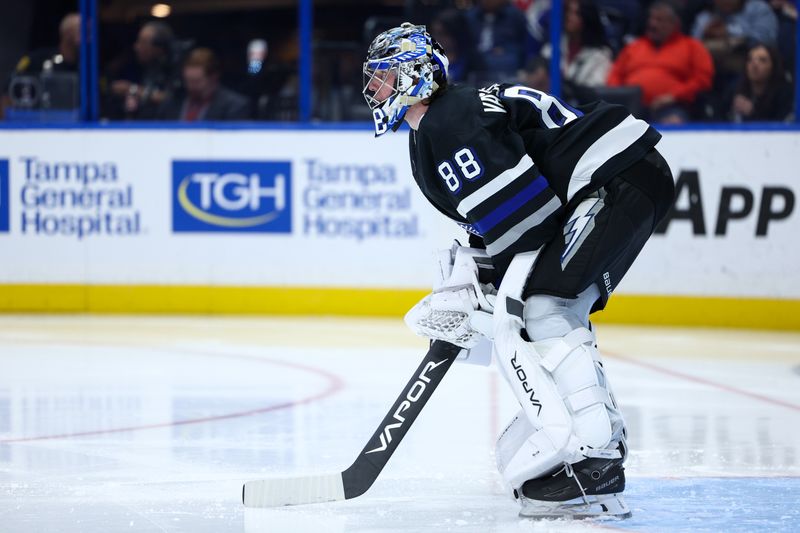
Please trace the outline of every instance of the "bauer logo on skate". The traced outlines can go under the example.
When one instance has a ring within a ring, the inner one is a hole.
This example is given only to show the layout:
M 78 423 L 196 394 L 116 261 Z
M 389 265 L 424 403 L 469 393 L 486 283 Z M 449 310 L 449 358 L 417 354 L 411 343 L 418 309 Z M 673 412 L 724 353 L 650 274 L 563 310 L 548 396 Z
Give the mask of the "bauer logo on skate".
M 9 185 L 8 160 L 0 160 L 0 233 L 8 232 L 9 228 Z
M 172 168 L 173 208 L 173 232 L 258 232 L 291 233 L 291 163 L 276 161 L 265 162 L 239 161 L 173 161 Z

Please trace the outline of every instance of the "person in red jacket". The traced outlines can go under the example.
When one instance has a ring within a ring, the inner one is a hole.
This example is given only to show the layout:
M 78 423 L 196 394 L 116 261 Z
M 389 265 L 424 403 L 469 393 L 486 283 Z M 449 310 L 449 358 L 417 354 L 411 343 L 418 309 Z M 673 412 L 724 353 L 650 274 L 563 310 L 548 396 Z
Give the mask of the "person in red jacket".
M 681 29 L 680 15 L 677 8 L 668 1 L 659 0 L 650 5 L 645 34 L 622 49 L 611 69 L 607 82 L 609 86 L 637 85 L 642 88 L 644 106 L 649 110 L 650 120 L 663 123 L 682 123 L 689 120 L 691 107 L 698 94 L 711 89 L 714 70 L 712 58 L 700 41 L 684 34 Z

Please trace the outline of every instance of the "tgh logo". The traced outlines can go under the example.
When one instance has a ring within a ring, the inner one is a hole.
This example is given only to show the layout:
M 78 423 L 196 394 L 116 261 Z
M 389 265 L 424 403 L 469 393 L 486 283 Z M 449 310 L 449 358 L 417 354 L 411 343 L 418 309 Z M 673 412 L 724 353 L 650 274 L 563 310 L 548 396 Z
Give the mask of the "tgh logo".
M 291 233 L 291 162 L 197 161 L 174 161 L 172 166 L 173 204 L 173 231 L 178 232 L 260 232 Z

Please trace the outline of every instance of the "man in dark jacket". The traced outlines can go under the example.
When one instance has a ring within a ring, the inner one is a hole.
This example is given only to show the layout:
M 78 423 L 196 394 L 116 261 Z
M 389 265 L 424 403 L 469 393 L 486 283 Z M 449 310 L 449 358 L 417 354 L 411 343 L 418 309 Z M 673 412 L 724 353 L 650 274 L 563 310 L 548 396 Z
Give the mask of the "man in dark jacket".
M 70 13 L 63 17 L 59 25 L 59 40 L 57 46 L 40 48 L 30 51 L 20 58 L 14 70 L 3 86 L 3 107 L 13 106 L 23 108 L 74 108 L 78 106 L 78 82 L 81 20 L 79 13 Z
M 69 13 L 61 21 L 59 27 L 59 42 L 57 47 L 51 48 L 41 48 L 28 53 L 19 60 L 16 69 L 16 73 L 23 74 L 36 74 L 46 71 L 78 73 L 78 66 L 80 43 L 80 25 L 81 21 L 79 13 Z
M 250 103 L 246 97 L 224 87 L 220 83 L 220 66 L 215 54 L 209 48 L 197 48 L 189 54 L 182 71 L 184 89 L 181 93 L 170 96 L 160 108 L 158 118 L 166 120 L 178 120 L 190 122 L 201 121 L 247 120 L 251 118 L 251 110 Z

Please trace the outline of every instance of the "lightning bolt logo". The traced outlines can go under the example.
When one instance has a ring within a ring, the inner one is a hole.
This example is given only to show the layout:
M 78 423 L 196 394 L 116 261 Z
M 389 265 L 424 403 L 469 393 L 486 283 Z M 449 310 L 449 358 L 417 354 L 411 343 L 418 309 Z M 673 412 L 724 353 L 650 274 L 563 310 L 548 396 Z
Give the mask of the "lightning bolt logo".
M 595 217 L 603 207 L 604 203 L 602 198 L 596 197 L 591 197 L 582 201 L 574 211 L 571 218 L 564 227 L 565 248 L 561 255 L 561 264 L 562 272 L 566 268 L 568 264 L 586 238 L 591 232 L 595 225 Z

